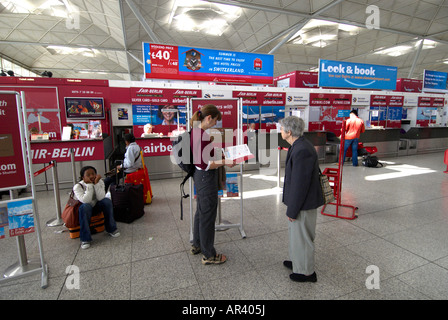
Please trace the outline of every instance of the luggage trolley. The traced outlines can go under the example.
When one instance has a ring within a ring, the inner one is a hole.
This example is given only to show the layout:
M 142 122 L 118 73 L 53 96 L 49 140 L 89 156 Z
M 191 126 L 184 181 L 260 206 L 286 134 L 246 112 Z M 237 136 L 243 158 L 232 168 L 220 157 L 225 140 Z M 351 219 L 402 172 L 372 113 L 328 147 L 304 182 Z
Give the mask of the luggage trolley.
M 343 159 L 344 153 L 343 153 L 345 141 L 345 130 L 346 120 L 342 122 L 341 135 L 340 149 L 338 163 L 338 168 L 328 168 L 324 169 L 323 174 L 327 176 L 334 193 L 335 198 L 335 202 L 330 203 L 323 206 L 321 210 L 321 214 L 328 216 L 336 217 L 345 219 L 352 220 L 356 218 L 355 211 L 359 208 L 349 205 L 342 204 L 342 197 L 341 193 L 342 187 L 342 183 Z M 334 213 L 326 211 L 328 208 L 328 206 L 335 206 L 335 211 Z M 349 215 L 343 215 L 342 208 L 348 208 Z

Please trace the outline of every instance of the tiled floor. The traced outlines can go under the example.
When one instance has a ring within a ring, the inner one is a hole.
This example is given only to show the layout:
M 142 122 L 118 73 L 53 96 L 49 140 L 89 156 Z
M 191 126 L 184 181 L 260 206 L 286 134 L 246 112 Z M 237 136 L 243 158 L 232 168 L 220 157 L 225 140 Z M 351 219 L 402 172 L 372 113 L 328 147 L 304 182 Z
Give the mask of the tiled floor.
M 249 171 L 244 173 L 244 229 L 247 236 L 244 240 L 237 229 L 216 232 L 216 249 L 228 256 L 228 262 L 219 266 L 203 266 L 200 262 L 201 257 L 189 255 L 189 218 L 188 201 L 184 201 L 185 217 L 181 222 L 179 210 L 179 179 L 153 180 L 152 186 L 155 197 L 152 204 L 146 206 L 144 217 L 130 224 L 119 223 L 121 238 L 111 238 L 104 233 L 95 235 L 92 248 L 81 251 L 79 240 L 70 239 L 67 232 L 58 233 L 64 227 L 47 227 L 45 223 L 56 216 L 53 191 L 37 192 L 45 258 L 49 269 L 49 286 L 45 289 L 40 288 L 40 276 L 36 275 L 0 284 L 0 299 L 143 299 L 270 299 L 448 299 L 448 179 L 442 153 L 384 159 L 386 167 L 377 169 L 344 165 L 342 203 L 358 207 L 359 218 L 350 220 L 318 215 L 316 243 L 316 263 L 317 283 L 298 284 L 289 280 L 289 271 L 283 267 L 282 261 L 288 257 L 287 222 L 275 174 L 267 175 L 257 171 Z M 8 237 L 0 240 L 1 250 L 0 271 L 17 261 L 16 240 Z M 239 223 L 239 200 L 223 200 L 222 205 L 222 220 Z M 74 264 L 80 269 L 80 289 L 68 289 L 66 268 Z M 25 235 L 28 258 L 38 259 L 36 235 Z M 372 265 L 379 269 L 379 289 L 367 289 L 371 274 L 365 270 Z M 61 190 L 62 203 L 66 202 L 68 190 Z M 335 164 L 322 164 L 320 168 L 331 167 Z

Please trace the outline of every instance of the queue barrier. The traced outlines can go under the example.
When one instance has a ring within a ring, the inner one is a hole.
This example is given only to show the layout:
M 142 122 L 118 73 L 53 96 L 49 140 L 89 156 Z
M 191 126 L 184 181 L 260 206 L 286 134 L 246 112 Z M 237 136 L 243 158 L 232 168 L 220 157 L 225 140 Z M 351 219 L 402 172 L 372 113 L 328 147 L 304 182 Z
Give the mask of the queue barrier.
M 48 221 L 47 221 L 46 225 L 50 227 L 60 226 L 64 224 L 64 222 L 61 217 L 61 204 L 60 199 L 59 182 L 57 170 L 57 164 L 55 160 L 51 160 L 49 165 L 35 172 L 34 172 L 33 176 L 36 177 L 44 172 L 48 171 L 48 170 L 52 169 L 53 179 L 53 186 L 55 198 L 56 209 L 57 217 Z

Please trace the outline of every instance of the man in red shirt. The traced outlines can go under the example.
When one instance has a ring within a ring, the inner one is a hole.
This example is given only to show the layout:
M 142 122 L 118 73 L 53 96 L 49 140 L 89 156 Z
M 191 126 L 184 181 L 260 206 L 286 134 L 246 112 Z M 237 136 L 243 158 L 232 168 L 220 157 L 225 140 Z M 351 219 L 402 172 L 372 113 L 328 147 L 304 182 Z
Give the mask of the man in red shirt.
M 347 151 L 350 146 L 352 147 L 352 160 L 353 166 L 358 166 L 358 148 L 359 138 L 361 133 L 365 132 L 365 126 L 363 120 L 359 118 L 356 110 L 352 110 L 350 113 L 350 118 L 346 121 L 345 134 L 345 139 L 344 152 L 343 163 L 345 163 L 345 159 Z

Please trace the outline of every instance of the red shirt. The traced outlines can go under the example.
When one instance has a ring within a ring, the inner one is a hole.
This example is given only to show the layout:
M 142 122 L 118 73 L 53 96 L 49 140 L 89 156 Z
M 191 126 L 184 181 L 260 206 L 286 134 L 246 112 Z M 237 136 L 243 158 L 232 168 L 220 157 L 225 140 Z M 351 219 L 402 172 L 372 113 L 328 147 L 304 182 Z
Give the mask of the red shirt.
M 209 161 L 213 160 L 214 154 L 214 147 L 209 135 L 201 128 L 193 128 L 191 132 L 191 147 L 193 155 L 193 162 L 197 168 L 199 168 L 202 170 L 207 170 L 209 165 Z
M 355 116 L 350 116 L 350 117 L 346 122 L 345 139 L 349 140 L 357 138 L 359 138 L 361 133 L 365 132 L 365 126 L 363 120 Z

